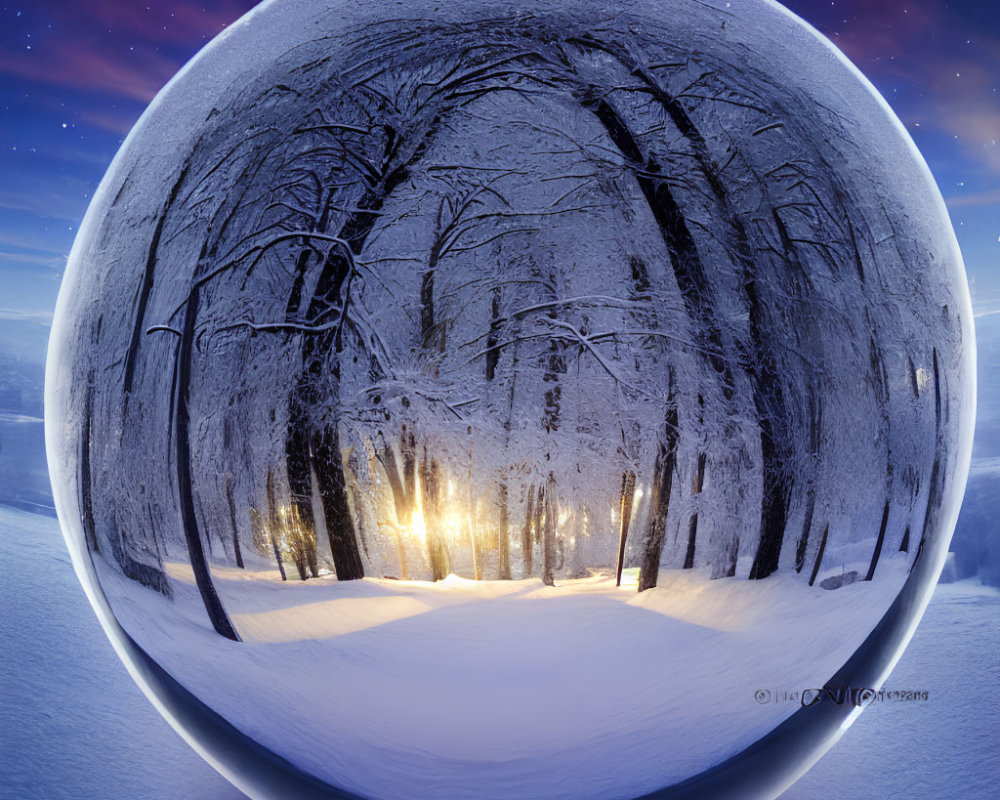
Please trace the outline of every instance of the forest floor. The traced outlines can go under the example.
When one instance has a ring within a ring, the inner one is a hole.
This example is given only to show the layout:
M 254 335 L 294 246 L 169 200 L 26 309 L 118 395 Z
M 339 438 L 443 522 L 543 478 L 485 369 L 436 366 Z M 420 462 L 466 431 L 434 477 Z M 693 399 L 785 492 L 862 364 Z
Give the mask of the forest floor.
M 452 575 L 438 583 L 373 578 L 339 584 L 333 577 L 281 583 L 276 571 L 212 567 L 216 586 L 244 642 L 236 644 L 218 637 L 209 626 L 188 565 L 167 563 L 175 596 L 173 603 L 102 568 L 104 588 L 124 627 L 181 682 L 245 732 L 308 771 L 357 793 L 388 798 L 626 798 L 662 787 L 707 768 L 753 742 L 798 708 L 792 693 L 822 686 L 868 634 L 901 585 L 909 559 L 884 559 L 879 580 L 829 591 L 808 587 L 800 575 L 776 575 L 761 583 L 738 579 L 709 580 L 707 570 L 662 570 L 657 588 L 638 595 L 635 570 L 627 572 L 621 588 L 604 573 L 544 586 L 539 579 L 477 582 Z

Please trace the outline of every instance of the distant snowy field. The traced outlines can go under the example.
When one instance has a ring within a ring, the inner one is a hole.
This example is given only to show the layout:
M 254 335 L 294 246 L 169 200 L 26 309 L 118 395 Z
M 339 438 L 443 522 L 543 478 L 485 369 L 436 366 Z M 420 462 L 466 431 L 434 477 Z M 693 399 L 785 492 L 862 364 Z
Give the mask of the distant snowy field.
M 242 796 L 204 763 L 173 733 L 136 688 L 106 642 L 74 576 L 54 520 L 0 506 L 0 692 L 0 797 L 23 800 L 236 800 Z M 972 800 L 993 800 L 1000 782 L 1000 718 L 995 699 L 1000 693 L 1000 592 L 968 582 L 940 587 L 911 645 L 886 688 L 929 691 L 928 701 L 873 705 L 830 753 L 784 796 L 793 800 L 868 800 L 872 798 L 930 800 L 951 796 Z

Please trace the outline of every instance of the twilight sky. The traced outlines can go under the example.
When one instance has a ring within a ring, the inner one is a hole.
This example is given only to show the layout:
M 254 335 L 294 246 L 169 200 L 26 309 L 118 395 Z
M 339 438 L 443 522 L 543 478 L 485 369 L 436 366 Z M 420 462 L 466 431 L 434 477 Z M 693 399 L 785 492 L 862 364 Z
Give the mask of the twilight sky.
M 87 204 L 123 138 L 160 87 L 211 38 L 256 3 L 252 0 L 26 0 L 19 2 L 0 1 L 0 307 L 0 319 L 50 318 L 68 252 Z M 896 111 L 926 158 L 946 199 L 966 261 L 977 315 L 1000 312 L 1000 5 L 994 0 L 786 0 L 786 5 L 831 38 L 872 81 Z

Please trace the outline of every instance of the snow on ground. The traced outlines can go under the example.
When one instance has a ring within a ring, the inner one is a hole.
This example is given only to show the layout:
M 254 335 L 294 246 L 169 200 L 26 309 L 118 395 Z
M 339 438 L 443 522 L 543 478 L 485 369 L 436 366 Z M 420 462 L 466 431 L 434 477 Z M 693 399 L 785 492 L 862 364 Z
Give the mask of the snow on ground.
M 55 519 L 0 506 L 0 796 L 6 800 L 238 800 L 243 796 L 197 756 L 163 720 L 132 681 L 107 640 L 76 578 Z
M 940 800 L 951 797 L 963 800 L 995 800 L 1000 794 L 1000 669 L 1000 589 L 979 585 L 977 578 L 939 586 L 914 637 L 886 684 L 888 689 L 928 691 L 927 702 L 884 702 L 871 705 L 838 743 L 822 760 L 783 796 L 781 800 Z
M 806 587 L 799 576 L 774 576 L 766 581 L 708 580 L 708 570 L 663 570 L 659 588 L 637 595 L 634 572 L 620 589 L 602 574 L 545 587 L 539 580 L 477 582 L 453 576 L 439 583 L 372 579 L 340 584 L 334 579 L 281 583 L 275 572 L 249 573 L 230 568 L 214 569 L 216 586 L 244 642 L 232 643 L 211 631 L 187 565 L 168 564 L 176 601 L 172 603 L 100 565 L 104 588 L 124 627 L 183 684 L 245 732 L 310 773 L 355 792 L 379 798 L 626 798 L 656 789 L 706 769 L 753 742 L 796 709 L 793 704 L 759 704 L 754 695 L 756 688 L 820 688 L 868 634 L 906 577 L 906 555 L 883 562 L 881 580 L 828 591 Z
M 24 800 L 231 800 L 242 796 L 199 759 L 168 727 L 134 686 L 104 637 L 75 578 L 54 520 L 0 507 L 0 642 L 0 796 Z M 1000 692 L 1000 592 L 966 582 L 939 587 L 917 633 L 886 688 L 927 690 L 928 701 L 874 704 L 823 760 L 784 796 L 790 800 L 904 800 L 935 800 L 953 795 L 968 800 L 992 800 L 1000 783 L 1000 717 L 994 699 Z M 618 669 L 626 669 L 635 658 L 632 646 L 619 653 Z M 337 683 L 337 671 L 331 667 L 326 672 L 326 683 Z M 750 696 L 755 686 L 748 683 L 742 688 Z M 312 592 L 308 584 L 296 589 Z

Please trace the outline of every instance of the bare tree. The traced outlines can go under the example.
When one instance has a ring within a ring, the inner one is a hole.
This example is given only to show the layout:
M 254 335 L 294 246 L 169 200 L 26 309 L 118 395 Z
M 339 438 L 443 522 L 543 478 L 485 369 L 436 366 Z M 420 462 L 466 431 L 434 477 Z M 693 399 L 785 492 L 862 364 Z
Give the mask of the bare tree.
M 650 512 L 642 552 L 638 588 L 639 592 L 657 586 L 661 555 L 663 547 L 674 473 L 676 468 L 676 457 L 678 441 L 678 411 L 675 403 L 668 403 L 664 428 L 654 467 Z
M 619 544 L 616 568 L 616 586 L 620 586 L 624 563 L 626 542 L 629 530 L 635 492 L 636 474 L 631 471 L 625 471 L 622 476 L 621 502 L 620 509 L 620 527 Z

